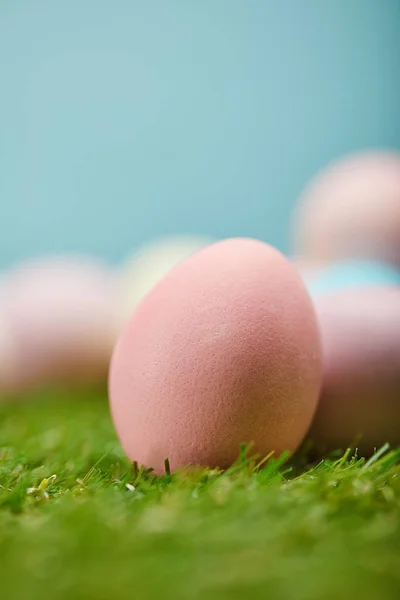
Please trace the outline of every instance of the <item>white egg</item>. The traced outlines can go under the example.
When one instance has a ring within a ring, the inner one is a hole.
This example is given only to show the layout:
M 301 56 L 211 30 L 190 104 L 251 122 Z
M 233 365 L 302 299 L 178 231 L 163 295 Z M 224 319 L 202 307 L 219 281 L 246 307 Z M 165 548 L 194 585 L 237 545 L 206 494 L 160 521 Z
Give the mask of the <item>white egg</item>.
M 117 290 L 117 277 L 106 265 L 92 259 L 72 256 L 38 258 L 24 263 L 6 273 L 2 283 L 0 295 L 0 393 L 14 393 L 55 383 L 84 383 L 105 380 L 108 368 L 108 362 L 116 337 L 114 319 Z
M 147 294 L 169 271 L 183 260 L 212 242 L 209 238 L 201 236 L 180 235 L 162 237 L 145 244 L 129 258 L 125 261 L 120 270 L 119 298 L 117 316 L 118 326 L 122 327 L 140 302 Z

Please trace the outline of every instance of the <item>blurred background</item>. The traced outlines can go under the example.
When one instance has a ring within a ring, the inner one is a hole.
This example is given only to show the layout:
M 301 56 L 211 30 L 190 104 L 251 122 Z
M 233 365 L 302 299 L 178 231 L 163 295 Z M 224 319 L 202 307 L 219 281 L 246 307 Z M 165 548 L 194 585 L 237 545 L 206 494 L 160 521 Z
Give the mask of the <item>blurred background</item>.
M 1 0 L 0 7 L 0 205 L 1 209 L 0 264 L 2 268 L 31 255 L 75 251 L 90 253 L 115 262 L 150 238 L 176 233 L 203 234 L 218 238 L 228 236 L 256 236 L 284 250 L 289 251 L 289 214 L 303 186 L 318 169 L 337 156 L 368 147 L 400 148 L 400 4 L 398 0 L 303 0 L 254 0 L 150 1 L 121 0 L 107 1 Z

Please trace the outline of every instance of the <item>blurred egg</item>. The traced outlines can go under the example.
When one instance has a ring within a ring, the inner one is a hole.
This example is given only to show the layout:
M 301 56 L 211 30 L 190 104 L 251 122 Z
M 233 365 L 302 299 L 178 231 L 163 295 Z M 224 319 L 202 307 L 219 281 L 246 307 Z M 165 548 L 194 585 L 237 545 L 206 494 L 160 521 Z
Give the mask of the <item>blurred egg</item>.
M 300 257 L 290 257 L 290 261 L 296 269 L 303 280 L 304 281 L 312 280 L 322 272 L 325 267 L 326 269 L 326 263 L 319 261 L 304 259 Z
M 331 264 L 327 267 L 317 272 L 306 273 L 304 277 L 308 291 L 313 296 L 332 292 L 336 290 L 364 288 L 373 286 L 400 285 L 400 270 L 389 264 L 375 261 L 359 260 L 349 260 Z
M 146 294 L 174 267 L 180 262 L 212 242 L 208 238 L 199 236 L 170 236 L 159 238 L 144 245 L 127 260 L 120 270 L 120 278 L 119 307 L 117 319 L 120 326 L 124 325 L 131 315 L 134 309 Z
M 342 291 L 314 298 L 322 339 L 324 358 L 324 376 L 322 393 L 317 412 L 309 436 L 321 452 L 339 448 L 344 449 L 354 444 L 359 448 L 360 453 L 367 455 L 387 442 L 396 445 L 400 443 L 400 288 L 394 286 Z
M 349 258 L 369 258 L 393 263 L 400 267 L 400 154 L 393 151 L 358 153 L 338 161 L 324 169 L 311 183 L 305 191 L 295 214 L 293 231 L 295 252 L 307 259 L 328 260 L 337 260 Z
M 13 393 L 54 383 L 90 382 L 106 378 L 108 363 L 116 335 L 113 325 L 117 289 L 115 275 L 104 265 L 94 260 L 78 257 L 49 257 L 26 262 L 8 272 L 3 279 L 0 296 L 0 390 L 4 393 Z
M 172 469 L 192 465 L 226 468 L 237 459 L 241 443 L 254 443 L 252 450 L 263 457 L 272 452 L 278 455 L 287 450 L 292 452 L 298 447 L 310 424 L 319 394 L 322 371 L 320 339 L 312 303 L 296 270 L 278 251 L 260 241 L 245 239 L 230 239 L 211 245 L 179 264 L 149 293 L 136 310 L 117 342 L 111 362 L 109 385 L 111 411 L 118 435 L 129 458 L 162 473 L 166 457 Z
M 12 333 L 11 333 L 9 324 L 7 321 L 5 314 L 3 314 L 0 307 L 0 393 L 5 390 L 8 386 L 7 382 L 9 381 L 13 366 L 16 361 L 16 355 Z M 0 302 L 0 306 L 1 308 L 1 300 Z

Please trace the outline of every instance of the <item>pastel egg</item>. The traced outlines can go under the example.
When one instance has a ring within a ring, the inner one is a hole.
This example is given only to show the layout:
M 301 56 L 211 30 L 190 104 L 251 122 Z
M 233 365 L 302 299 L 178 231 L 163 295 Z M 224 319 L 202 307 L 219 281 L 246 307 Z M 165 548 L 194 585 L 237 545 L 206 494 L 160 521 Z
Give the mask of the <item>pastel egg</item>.
M 291 257 L 290 260 L 293 265 L 296 269 L 304 282 L 311 281 L 321 273 L 327 267 L 325 262 L 307 259 L 300 257 Z
M 202 236 L 178 235 L 158 238 L 144 245 L 129 258 L 125 262 L 120 270 L 120 287 L 117 319 L 120 327 L 125 324 L 140 301 L 172 268 L 195 252 L 209 244 L 211 240 Z
M 349 258 L 368 258 L 392 263 L 400 267 L 400 154 L 393 151 L 380 152 L 376 151 L 356 154 L 337 161 L 319 173 L 306 189 L 295 212 L 293 225 L 294 251 L 307 259 L 328 260 L 339 260 Z
M 7 393 L 14 393 L 57 382 L 90 382 L 105 379 L 112 349 L 117 334 L 113 326 L 117 286 L 115 274 L 101 263 L 91 259 L 67 256 L 42 258 L 26 262 L 8 272 L 3 279 L 0 296 L 0 391 Z
M 308 291 L 313 296 L 329 293 L 338 290 L 367 288 L 373 286 L 400 285 L 400 269 L 389 264 L 376 261 L 360 260 L 350 260 L 334 263 L 323 269 L 318 272 L 307 273 L 304 277 Z
M 248 239 L 230 239 L 210 245 L 179 264 L 148 294 L 134 313 L 117 342 L 111 362 L 109 388 L 111 411 L 118 435 L 129 458 L 161 474 L 167 457 L 172 469 L 193 465 L 226 468 L 238 458 L 240 444 L 253 444 L 252 451 L 262 457 L 271 452 L 295 451 L 305 435 L 314 413 L 320 388 L 322 369 L 320 339 L 312 303 L 296 270 L 278 251 L 260 241 Z
M 0 309 L 0 393 L 5 391 L 9 387 L 10 377 L 14 365 L 17 359 L 11 331 L 5 315 Z
M 322 392 L 316 415 L 309 436 L 321 452 L 339 448 L 344 449 L 353 445 L 357 446 L 361 454 L 368 454 L 388 441 L 392 445 L 400 444 L 400 287 L 391 286 L 338 291 L 317 297 L 314 302 L 318 317 L 322 339 L 324 359 L 324 375 Z

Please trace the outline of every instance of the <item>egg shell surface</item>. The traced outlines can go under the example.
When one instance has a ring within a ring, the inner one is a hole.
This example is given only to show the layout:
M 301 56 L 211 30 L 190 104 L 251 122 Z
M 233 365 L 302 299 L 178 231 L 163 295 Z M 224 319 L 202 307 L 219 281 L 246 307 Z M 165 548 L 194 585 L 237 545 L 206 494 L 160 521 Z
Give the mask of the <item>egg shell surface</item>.
M 387 442 L 393 445 L 400 444 L 400 288 L 394 286 L 340 291 L 314 298 L 321 332 L 324 357 L 324 376 L 321 397 L 309 436 L 321 452 L 349 447 L 355 444 L 361 454 L 369 454 Z
M 320 388 L 322 369 L 320 339 L 312 303 L 296 270 L 278 251 L 260 241 L 247 239 L 229 239 L 212 245 L 198 252 L 171 271 L 147 296 L 133 315 L 116 344 L 111 363 L 109 385 L 111 411 L 118 435 L 129 458 L 162 474 L 166 457 L 172 469 L 194 465 L 226 468 L 238 458 L 240 445 L 254 443 L 252 450 L 263 457 L 272 452 L 279 456 L 285 450 L 293 452 L 303 439 L 314 413 Z
M 366 258 L 388 262 L 400 266 L 400 153 L 393 151 L 366 151 L 342 158 L 334 162 L 319 173 L 306 188 L 294 213 L 293 226 L 293 238 L 294 252 L 307 259 L 324 260 L 339 260 L 349 258 Z
M 0 390 L 6 393 L 16 393 L 54 383 L 92 382 L 106 378 L 109 361 L 116 336 L 113 325 L 116 297 L 116 281 L 114 273 L 101 263 L 86 257 L 70 256 L 59 256 L 34 259 L 21 264 L 8 272 L 3 279 L 0 295 Z

